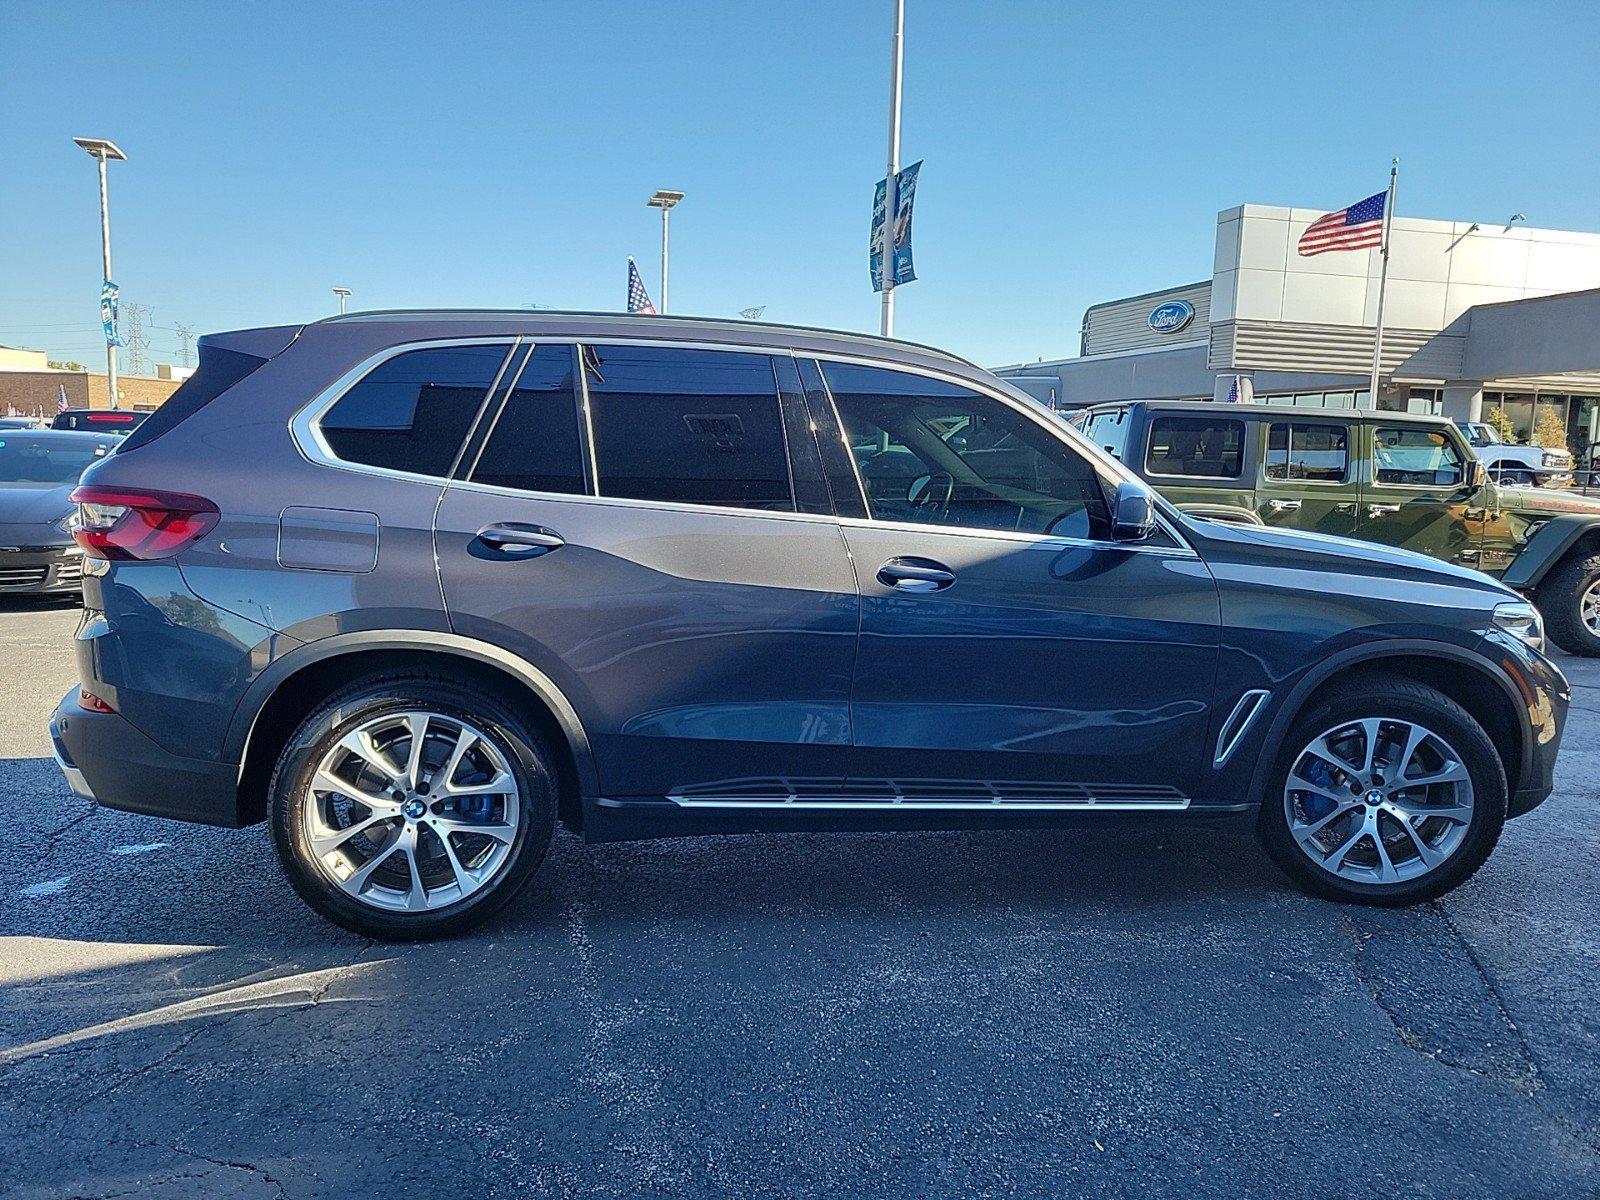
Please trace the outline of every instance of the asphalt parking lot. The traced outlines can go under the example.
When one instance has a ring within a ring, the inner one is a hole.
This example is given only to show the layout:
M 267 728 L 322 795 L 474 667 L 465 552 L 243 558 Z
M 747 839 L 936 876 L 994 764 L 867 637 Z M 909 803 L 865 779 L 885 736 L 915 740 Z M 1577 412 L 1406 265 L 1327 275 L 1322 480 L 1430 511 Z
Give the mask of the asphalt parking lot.
M 11 850 L 0 862 L 0 1194 L 19 1197 L 878 1195 L 1579 1197 L 1600 1192 L 1600 661 L 1564 660 L 1577 689 L 1554 798 L 1509 829 L 1486 869 L 1443 903 L 1398 913 L 1338 907 L 1293 893 L 1245 835 L 1221 829 L 755 838 L 589 847 L 563 835 L 531 889 L 485 929 L 455 942 L 375 946 L 320 922 L 280 878 L 263 830 L 217 831 L 96 809 L 69 793 L 49 757 L 44 719 L 74 676 L 67 640 L 76 612 L 13 602 L 0 607 L 0 806 Z

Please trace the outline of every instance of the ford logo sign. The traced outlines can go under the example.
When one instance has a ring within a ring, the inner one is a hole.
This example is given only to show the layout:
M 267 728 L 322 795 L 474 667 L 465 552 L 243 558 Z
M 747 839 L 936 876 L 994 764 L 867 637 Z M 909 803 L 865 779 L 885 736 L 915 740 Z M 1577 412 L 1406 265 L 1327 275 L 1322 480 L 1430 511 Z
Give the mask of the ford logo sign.
M 1177 332 L 1187 327 L 1195 317 L 1195 310 L 1192 304 L 1183 300 L 1172 300 L 1161 303 L 1148 314 L 1147 323 L 1152 331 L 1162 334 L 1169 334 Z

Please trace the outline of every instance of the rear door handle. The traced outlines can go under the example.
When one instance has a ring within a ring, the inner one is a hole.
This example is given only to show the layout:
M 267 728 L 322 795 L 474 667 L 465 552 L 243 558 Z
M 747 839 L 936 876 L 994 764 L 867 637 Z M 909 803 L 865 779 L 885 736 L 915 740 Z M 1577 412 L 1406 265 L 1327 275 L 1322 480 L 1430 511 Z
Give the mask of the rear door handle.
M 1273 511 L 1282 512 L 1298 510 L 1302 507 L 1302 501 L 1297 499 L 1273 499 L 1269 501 L 1269 506 Z
M 536 525 L 512 522 L 488 525 L 477 532 L 475 542 L 486 548 L 495 558 L 520 559 L 539 557 L 565 545 L 564 539 L 549 529 Z
M 1387 514 L 1391 514 L 1399 511 L 1401 505 L 1395 504 L 1378 504 L 1374 503 L 1367 506 L 1368 516 L 1372 518 Z
M 906 592 L 922 594 L 935 592 L 951 586 L 956 580 L 956 574 L 942 564 L 930 559 L 910 557 L 898 557 L 888 561 L 878 570 L 877 577 L 881 584 Z

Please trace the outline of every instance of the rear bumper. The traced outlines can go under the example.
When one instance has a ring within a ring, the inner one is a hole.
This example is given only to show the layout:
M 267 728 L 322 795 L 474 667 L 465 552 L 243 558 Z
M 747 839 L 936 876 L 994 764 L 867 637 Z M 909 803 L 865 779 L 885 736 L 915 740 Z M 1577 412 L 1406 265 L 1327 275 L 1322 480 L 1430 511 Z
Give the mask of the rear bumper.
M 175 755 L 156 744 L 118 714 L 91 712 L 80 706 L 76 687 L 64 697 L 51 717 L 50 730 L 54 756 L 73 792 L 107 807 L 199 823 L 231 827 L 241 825 L 236 764 L 192 759 Z
M 64 594 L 80 591 L 82 583 L 82 555 L 76 546 L 30 547 L 0 548 L 0 594 Z

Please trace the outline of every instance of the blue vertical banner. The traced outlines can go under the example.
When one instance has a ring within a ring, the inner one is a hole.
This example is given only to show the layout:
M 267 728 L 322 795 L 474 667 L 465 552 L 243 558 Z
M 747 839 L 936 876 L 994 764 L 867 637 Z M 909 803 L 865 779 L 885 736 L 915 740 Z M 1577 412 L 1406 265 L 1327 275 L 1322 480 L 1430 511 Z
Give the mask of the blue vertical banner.
M 892 286 L 898 286 L 916 280 L 911 245 L 912 216 L 917 180 L 922 164 L 921 160 L 896 173 L 896 207 L 893 230 Z M 887 180 L 878 181 L 875 192 L 869 259 L 869 270 L 875 291 L 884 291 L 884 274 L 882 258 L 884 225 L 886 206 Z
M 125 344 L 120 337 L 118 331 L 119 303 L 119 286 L 109 280 L 103 280 L 100 302 L 102 325 L 107 345 L 120 347 Z

